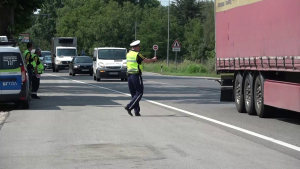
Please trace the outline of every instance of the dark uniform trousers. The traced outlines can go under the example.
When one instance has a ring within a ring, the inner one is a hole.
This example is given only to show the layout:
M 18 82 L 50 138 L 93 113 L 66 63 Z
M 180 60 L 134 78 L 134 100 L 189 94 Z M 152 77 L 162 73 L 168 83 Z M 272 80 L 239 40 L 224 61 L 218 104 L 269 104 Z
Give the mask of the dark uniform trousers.
M 143 93 L 144 89 L 142 76 L 138 74 L 129 74 L 128 77 L 128 84 L 129 88 L 132 98 L 131 102 L 127 105 L 127 109 L 128 107 L 130 111 L 131 110 L 134 109 L 136 114 L 140 112 L 140 108 L 139 103 L 143 95 Z
M 40 78 L 37 78 L 36 75 L 33 75 L 32 80 L 32 95 L 35 95 L 36 97 L 37 93 L 37 92 L 39 88 L 40 84 Z

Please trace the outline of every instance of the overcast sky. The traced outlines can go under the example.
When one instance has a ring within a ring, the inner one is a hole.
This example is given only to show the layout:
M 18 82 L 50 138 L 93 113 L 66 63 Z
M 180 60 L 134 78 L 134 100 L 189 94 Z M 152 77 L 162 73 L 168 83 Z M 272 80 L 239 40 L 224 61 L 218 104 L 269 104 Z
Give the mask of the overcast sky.
M 159 0 L 163 6 L 167 6 L 169 1 L 169 0 Z M 39 9 L 35 12 L 34 13 L 34 14 L 38 14 Z M 174 0 L 170 0 L 170 3 L 173 1 Z

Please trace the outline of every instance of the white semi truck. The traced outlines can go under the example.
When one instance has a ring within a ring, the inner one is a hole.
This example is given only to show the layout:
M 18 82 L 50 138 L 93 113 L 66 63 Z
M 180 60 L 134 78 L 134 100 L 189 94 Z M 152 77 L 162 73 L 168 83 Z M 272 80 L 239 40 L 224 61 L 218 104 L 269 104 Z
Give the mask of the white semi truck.
M 59 72 L 59 70 L 64 70 L 67 68 L 69 68 L 69 64 L 72 60 L 74 56 L 77 56 L 77 38 L 73 37 L 54 37 L 52 38 L 51 47 L 51 52 L 53 72 Z

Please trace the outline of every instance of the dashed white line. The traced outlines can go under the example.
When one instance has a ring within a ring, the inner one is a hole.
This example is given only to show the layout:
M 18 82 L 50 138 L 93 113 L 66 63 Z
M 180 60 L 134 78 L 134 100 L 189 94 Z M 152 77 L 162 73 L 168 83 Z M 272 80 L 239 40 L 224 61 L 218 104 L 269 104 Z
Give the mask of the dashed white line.
M 144 100 L 144 101 L 170 109 L 183 113 L 211 122 L 217 124 L 236 130 L 253 136 L 264 140 L 269 141 L 282 146 L 295 150 L 300 152 L 300 147 L 278 140 L 258 133 L 253 132 L 249 130 L 244 129 L 230 124 L 226 123 L 210 118 L 200 115 L 184 110 L 170 106 L 154 101 L 143 98 L 141 99 Z M 74 80 L 67 78 L 61 77 L 54 75 L 50 74 L 48 75 L 54 76 L 79 83 L 84 84 L 98 88 L 104 89 L 107 90 L 124 95 L 132 97 L 130 96 L 132 95 L 118 91 L 104 87 L 87 83 L 82 81 Z

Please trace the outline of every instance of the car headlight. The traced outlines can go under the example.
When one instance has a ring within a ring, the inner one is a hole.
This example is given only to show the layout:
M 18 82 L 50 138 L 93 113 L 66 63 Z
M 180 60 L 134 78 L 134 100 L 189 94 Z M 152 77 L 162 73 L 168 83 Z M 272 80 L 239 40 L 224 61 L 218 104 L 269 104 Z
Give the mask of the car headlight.
M 122 64 L 122 67 L 127 67 L 127 63 L 126 62 Z
M 104 68 L 105 67 L 103 63 L 101 62 L 99 62 L 98 65 L 99 68 Z
M 55 61 L 56 64 L 61 64 L 63 62 L 59 61 Z

